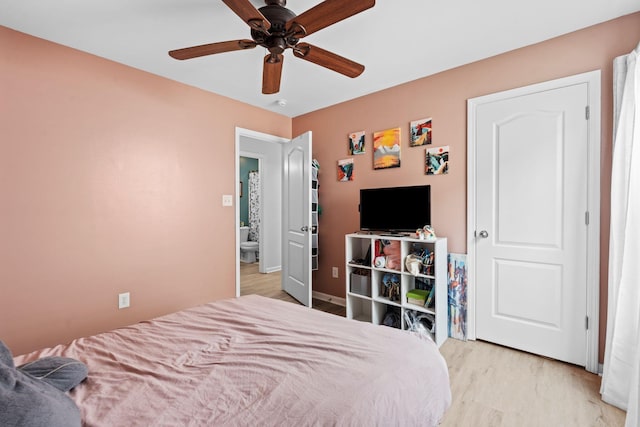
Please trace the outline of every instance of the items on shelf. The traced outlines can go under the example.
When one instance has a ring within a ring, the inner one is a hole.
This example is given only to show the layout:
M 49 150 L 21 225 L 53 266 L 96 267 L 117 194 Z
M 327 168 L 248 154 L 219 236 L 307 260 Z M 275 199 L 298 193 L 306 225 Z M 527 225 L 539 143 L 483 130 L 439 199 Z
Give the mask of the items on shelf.
M 422 269 L 422 259 L 420 256 L 413 254 L 409 254 L 405 260 L 405 267 L 408 272 L 413 275 L 416 276 L 420 274 Z
M 370 276 L 371 272 L 369 270 L 356 268 L 351 273 L 351 292 L 366 296 L 371 297 L 371 283 Z
M 433 286 L 426 285 L 426 287 L 413 289 L 407 292 L 406 297 L 408 303 L 420 306 L 427 308 L 433 308 L 434 304 L 435 304 L 434 295 L 435 294 Z M 418 283 L 415 284 L 418 286 Z
M 312 200 L 311 208 L 312 214 L 311 235 L 312 270 L 318 270 L 319 266 L 318 253 L 318 221 L 321 210 L 319 203 L 318 194 L 320 183 L 319 185 L 318 177 L 320 165 L 316 159 L 312 160 L 311 192 Z
M 406 295 L 408 303 L 415 304 L 415 305 L 424 306 L 426 301 L 431 291 L 419 289 L 413 289 L 408 291 Z
M 382 279 L 382 285 L 380 291 L 381 296 L 387 298 L 391 301 L 400 301 L 400 276 L 396 274 L 390 273 L 385 273 Z
M 355 258 L 350 260 L 350 263 L 365 266 L 371 266 L 371 246 L 369 245 L 365 255 L 364 258 Z
M 421 240 L 425 240 L 431 242 L 436 240 L 436 235 L 435 231 L 432 226 L 426 224 L 423 228 L 419 229 L 416 230 L 416 234 L 419 239 Z
M 435 341 L 435 315 L 428 313 L 420 313 L 413 310 L 406 310 L 404 313 L 404 317 L 407 330 L 416 332 L 422 335 L 426 336 Z
M 401 316 L 398 310 L 393 307 L 389 307 L 386 312 L 382 322 L 383 325 L 399 329 L 401 328 Z
M 433 281 L 432 279 L 424 278 L 416 278 L 414 284 L 415 282 L 415 288 L 417 289 L 428 290 L 432 289 L 433 285 Z
M 405 262 L 405 266 L 408 272 L 414 275 L 422 274 L 425 275 L 433 275 L 434 253 L 425 247 L 421 246 L 418 244 L 413 244 L 411 252 L 406 258 Z
M 380 239 L 375 242 L 376 247 L 375 250 L 374 266 L 377 268 L 385 268 L 393 270 L 400 270 L 401 266 L 401 255 L 400 242 L 397 240 L 390 240 Z

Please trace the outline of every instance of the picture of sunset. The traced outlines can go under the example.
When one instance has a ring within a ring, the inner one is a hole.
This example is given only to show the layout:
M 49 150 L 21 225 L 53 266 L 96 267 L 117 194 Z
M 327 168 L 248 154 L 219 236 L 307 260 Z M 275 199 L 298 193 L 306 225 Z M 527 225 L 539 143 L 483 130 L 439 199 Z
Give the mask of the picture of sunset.
M 400 167 L 400 159 L 401 129 L 399 128 L 388 129 L 383 131 L 374 132 L 373 137 L 374 159 L 374 169 L 380 169 Z

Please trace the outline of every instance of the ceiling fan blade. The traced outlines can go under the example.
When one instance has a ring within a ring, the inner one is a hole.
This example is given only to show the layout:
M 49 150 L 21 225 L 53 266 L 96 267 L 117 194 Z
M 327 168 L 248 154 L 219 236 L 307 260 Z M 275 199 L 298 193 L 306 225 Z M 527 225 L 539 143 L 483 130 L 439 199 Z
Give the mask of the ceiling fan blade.
M 281 54 L 266 54 L 264 61 L 262 94 L 273 94 L 279 92 L 281 79 L 284 56 Z
M 224 3 L 253 29 L 268 35 L 271 25 L 269 21 L 265 18 L 263 14 L 254 7 L 249 0 L 223 0 Z
M 375 5 L 375 0 L 326 0 L 313 7 L 287 22 L 286 27 L 287 32 L 292 32 L 294 36 L 300 38 L 311 34 L 328 26 L 338 22 L 372 7 Z
M 255 41 L 246 39 L 247 40 L 237 40 L 213 43 L 190 47 L 169 51 L 169 55 L 174 58 L 179 60 L 183 60 L 214 54 L 238 50 L 243 50 L 255 48 L 257 44 Z
M 296 57 L 304 59 L 352 78 L 359 76 L 364 71 L 365 67 L 362 65 L 336 54 L 331 52 L 306 43 L 298 43 L 294 48 L 293 52 Z

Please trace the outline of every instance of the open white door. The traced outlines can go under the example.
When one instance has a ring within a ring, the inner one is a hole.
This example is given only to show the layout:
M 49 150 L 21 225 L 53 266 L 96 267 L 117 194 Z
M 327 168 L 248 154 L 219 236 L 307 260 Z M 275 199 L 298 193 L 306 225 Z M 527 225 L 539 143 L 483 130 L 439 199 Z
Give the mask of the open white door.
M 291 140 L 290 144 L 285 144 L 283 151 L 283 204 L 282 215 L 283 245 L 282 289 L 305 306 L 311 307 L 312 297 L 311 274 L 311 176 L 312 172 L 311 158 L 312 136 L 310 131 Z

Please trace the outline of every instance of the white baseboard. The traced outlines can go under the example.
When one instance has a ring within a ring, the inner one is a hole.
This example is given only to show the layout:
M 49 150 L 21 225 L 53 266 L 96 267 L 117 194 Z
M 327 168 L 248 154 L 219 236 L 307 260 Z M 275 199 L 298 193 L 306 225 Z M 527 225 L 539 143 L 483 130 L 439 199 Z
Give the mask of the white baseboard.
M 346 307 L 346 302 L 345 298 L 343 298 L 323 293 L 316 291 L 312 291 L 312 298 L 327 302 L 344 307 Z

